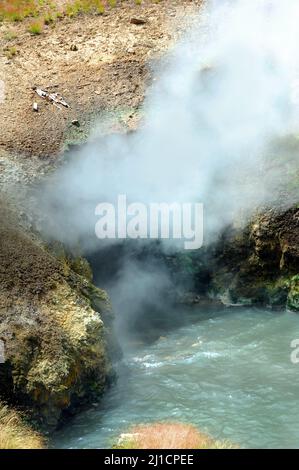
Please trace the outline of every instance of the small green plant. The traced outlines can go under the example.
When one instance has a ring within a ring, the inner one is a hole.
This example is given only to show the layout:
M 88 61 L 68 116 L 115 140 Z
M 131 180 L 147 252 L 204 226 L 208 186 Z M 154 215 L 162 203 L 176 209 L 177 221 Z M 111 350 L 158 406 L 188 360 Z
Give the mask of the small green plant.
M 49 12 L 44 15 L 44 24 L 48 25 L 52 23 L 54 21 L 55 17 L 54 15 L 53 15 Z
M 8 59 L 12 59 L 17 53 L 17 51 L 16 47 L 10 47 L 5 50 L 5 54 Z
M 76 9 L 75 6 L 71 4 L 67 4 L 66 8 L 65 9 L 65 14 L 70 18 L 71 18 L 77 15 L 78 13 L 77 7 Z
M 4 37 L 3 35 L 4 40 L 9 41 L 11 41 L 17 38 L 17 36 L 16 32 L 12 30 L 8 30 L 4 35 Z
M 94 8 L 93 2 L 90 0 L 77 0 L 80 6 L 82 13 L 90 13 Z
M 57 12 L 53 13 L 53 17 L 56 19 L 60 19 L 63 18 L 64 15 L 63 14 L 61 11 L 55 11 Z
M 28 32 L 33 35 L 39 35 L 41 34 L 43 29 L 43 25 L 41 21 L 38 21 L 31 23 L 28 28 Z
M 95 0 L 95 6 L 97 13 L 101 15 L 105 13 L 105 7 L 101 0 Z

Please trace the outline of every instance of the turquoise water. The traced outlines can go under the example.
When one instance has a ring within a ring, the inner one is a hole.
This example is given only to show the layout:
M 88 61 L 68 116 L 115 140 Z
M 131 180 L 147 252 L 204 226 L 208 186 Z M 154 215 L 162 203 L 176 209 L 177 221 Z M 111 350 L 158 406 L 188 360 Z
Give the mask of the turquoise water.
M 165 420 L 184 421 L 196 425 L 216 438 L 228 439 L 243 447 L 258 448 L 299 448 L 299 365 L 291 362 L 291 341 L 299 337 L 299 316 L 293 313 L 246 309 L 227 309 L 220 312 L 205 312 L 194 310 L 187 325 L 163 333 L 163 337 L 150 344 L 136 342 L 127 347 L 123 361 L 118 368 L 119 378 L 117 384 L 107 393 L 100 406 L 91 408 L 72 419 L 55 437 L 53 446 L 63 448 L 109 448 L 117 435 L 127 431 L 131 424 Z

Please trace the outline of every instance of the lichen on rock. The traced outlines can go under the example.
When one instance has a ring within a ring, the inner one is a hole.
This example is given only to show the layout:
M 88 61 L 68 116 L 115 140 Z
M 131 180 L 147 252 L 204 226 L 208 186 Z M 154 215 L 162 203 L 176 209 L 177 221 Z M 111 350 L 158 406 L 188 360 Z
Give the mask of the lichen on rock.
M 277 308 L 288 308 L 295 311 L 299 311 L 298 286 L 299 251 L 299 211 L 297 207 L 282 211 L 273 209 L 256 214 L 245 228 L 236 230 L 229 227 L 212 250 L 213 254 L 210 261 L 212 268 L 210 294 L 221 298 L 225 297 L 228 302 L 246 305 L 262 305 Z
M 299 275 L 295 275 L 291 280 L 289 285 L 290 287 L 287 300 L 287 306 L 290 310 L 299 311 Z

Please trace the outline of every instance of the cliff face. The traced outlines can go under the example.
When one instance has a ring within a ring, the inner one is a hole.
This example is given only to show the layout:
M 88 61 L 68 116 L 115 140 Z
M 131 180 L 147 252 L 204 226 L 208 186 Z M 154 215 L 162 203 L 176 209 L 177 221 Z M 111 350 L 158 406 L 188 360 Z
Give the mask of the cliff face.
M 202 249 L 192 252 L 185 252 L 178 255 L 164 257 L 176 288 L 176 294 L 180 291 L 184 294 L 178 297 L 184 303 L 199 303 L 208 299 L 228 305 L 234 304 L 260 306 L 267 306 L 273 308 L 287 308 L 294 311 L 299 311 L 299 209 L 295 206 L 287 210 L 275 209 L 261 212 L 252 217 L 245 227 L 236 228 L 232 226 L 227 227 L 215 243 L 206 245 Z M 188 288 L 190 292 L 186 295 Z
M 283 211 L 270 210 L 256 215 L 244 230 L 227 229 L 216 246 L 214 246 L 212 256 L 213 260 L 212 279 L 210 286 L 210 293 L 226 302 L 259 305 L 268 305 L 272 307 L 286 307 L 292 310 L 299 310 L 299 212 L 298 207 Z
M 46 426 L 56 426 L 65 410 L 71 411 L 77 407 L 101 395 L 112 376 L 112 370 L 107 343 L 110 342 L 112 314 L 106 293 L 92 285 L 89 268 L 83 260 L 69 261 L 62 252 L 57 256 L 47 250 L 37 239 L 19 229 L 15 221 L 7 211 L 2 210 L 0 241 L 0 337 L 5 345 L 5 363 L 0 365 L 0 396 L 12 403 L 33 409 L 33 416 Z

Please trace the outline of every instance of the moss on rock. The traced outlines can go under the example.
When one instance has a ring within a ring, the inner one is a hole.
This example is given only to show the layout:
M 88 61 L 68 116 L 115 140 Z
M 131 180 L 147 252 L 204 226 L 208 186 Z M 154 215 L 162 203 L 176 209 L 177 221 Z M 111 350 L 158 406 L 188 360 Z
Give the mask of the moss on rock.
M 237 230 L 229 227 L 211 251 L 211 280 L 209 292 L 211 296 L 220 298 L 226 303 L 253 305 L 263 305 L 275 308 L 289 308 L 293 310 L 299 310 L 298 292 L 298 276 L 294 275 L 298 272 L 299 260 L 299 212 L 297 206 L 286 211 L 272 210 L 256 214 L 246 228 Z
M 291 310 L 295 311 L 299 311 L 299 275 L 295 275 L 291 280 L 289 284 L 290 289 L 289 290 L 287 301 L 287 307 Z

